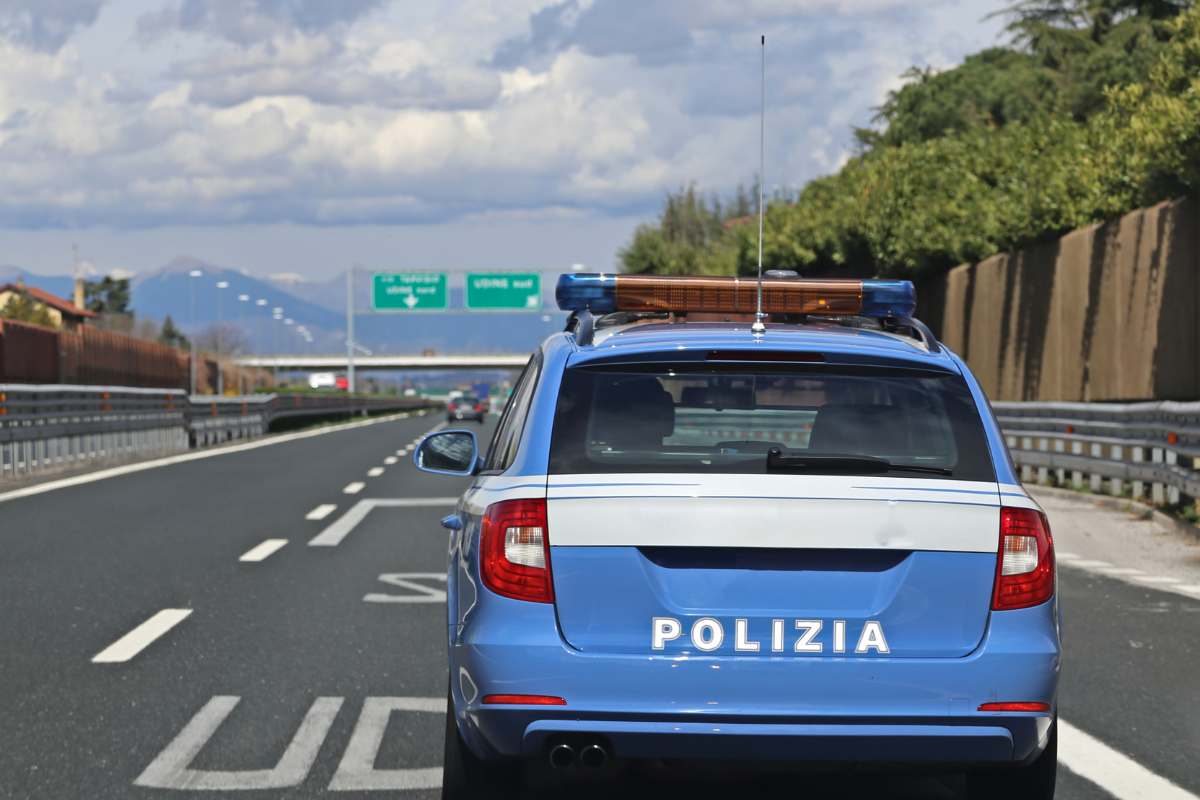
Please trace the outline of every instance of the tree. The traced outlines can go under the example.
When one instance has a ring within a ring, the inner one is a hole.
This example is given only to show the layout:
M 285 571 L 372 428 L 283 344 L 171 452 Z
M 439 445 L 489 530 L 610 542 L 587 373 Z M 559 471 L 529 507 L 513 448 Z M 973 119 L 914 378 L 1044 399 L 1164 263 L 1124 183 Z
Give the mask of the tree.
M 130 301 L 130 284 L 127 278 L 116 279 L 106 275 L 99 281 L 86 281 L 84 287 L 85 305 L 88 310 L 102 314 L 126 314 L 130 313 L 129 305 Z
M 178 329 L 170 315 L 167 315 L 164 320 L 161 331 L 158 337 L 159 342 L 169 346 L 176 347 L 182 349 L 188 349 L 189 345 L 189 339 Z
M 244 331 L 238 326 L 228 323 L 215 323 L 207 327 L 196 336 L 196 347 L 207 352 L 228 356 L 240 355 L 249 351 L 249 341 Z
M 0 317 L 16 321 L 51 327 L 57 327 L 56 323 L 44 305 L 34 302 L 29 296 L 18 290 L 12 294 L 6 304 L 0 308 Z

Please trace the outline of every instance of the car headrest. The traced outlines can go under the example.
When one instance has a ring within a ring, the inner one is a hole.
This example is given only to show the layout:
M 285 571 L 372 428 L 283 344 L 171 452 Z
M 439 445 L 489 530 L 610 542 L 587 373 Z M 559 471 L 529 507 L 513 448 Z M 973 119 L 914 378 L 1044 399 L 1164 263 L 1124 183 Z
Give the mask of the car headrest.
M 627 447 L 642 446 L 660 446 L 664 437 L 672 435 L 675 425 L 675 406 L 671 394 L 664 389 L 655 377 L 620 377 L 597 385 L 589 440 Z

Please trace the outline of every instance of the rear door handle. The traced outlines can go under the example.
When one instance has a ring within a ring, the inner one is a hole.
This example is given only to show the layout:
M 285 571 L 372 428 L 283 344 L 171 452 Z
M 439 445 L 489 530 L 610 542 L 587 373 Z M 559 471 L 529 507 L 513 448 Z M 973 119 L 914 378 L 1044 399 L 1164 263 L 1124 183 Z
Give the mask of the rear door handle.
M 462 529 L 463 523 L 458 514 L 451 514 L 441 519 L 440 523 L 445 529 L 456 531 Z

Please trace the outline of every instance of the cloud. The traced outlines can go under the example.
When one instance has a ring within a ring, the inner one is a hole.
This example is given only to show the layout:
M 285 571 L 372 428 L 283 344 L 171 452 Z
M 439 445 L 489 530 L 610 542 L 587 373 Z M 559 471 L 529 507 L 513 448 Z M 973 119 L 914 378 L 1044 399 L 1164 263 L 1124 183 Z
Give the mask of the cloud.
M 768 185 L 794 186 L 839 166 L 852 145 L 851 126 L 866 124 L 897 76 L 913 63 L 950 63 L 994 40 L 995 28 L 978 22 L 995 2 L 940 0 L 918 6 L 899 0 L 664 0 L 633 4 L 604 0 L 460 0 L 456 3 L 306 2 L 299 0 L 143 0 L 160 5 L 140 17 L 103 13 L 78 40 L 56 48 L 10 36 L 0 40 L 0 135 L 0 228 L 45 228 L 102 225 L 131 228 L 242 223 L 328 226 L 632 215 L 652 212 L 667 189 L 694 181 L 707 191 L 726 191 L 758 172 L 758 32 L 768 35 Z
M 163 36 L 175 30 L 205 33 L 241 44 L 249 45 L 283 32 L 298 31 L 306 33 L 321 32 L 351 22 L 380 7 L 385 0 L 175 0 L 164 8 L 140 17 L 139 32 L 145 36 Z
M 57 52 L 76 31 L 94 23 L 106 0 L 5 0 L 0 6 L 0 38 L 44 52 Z

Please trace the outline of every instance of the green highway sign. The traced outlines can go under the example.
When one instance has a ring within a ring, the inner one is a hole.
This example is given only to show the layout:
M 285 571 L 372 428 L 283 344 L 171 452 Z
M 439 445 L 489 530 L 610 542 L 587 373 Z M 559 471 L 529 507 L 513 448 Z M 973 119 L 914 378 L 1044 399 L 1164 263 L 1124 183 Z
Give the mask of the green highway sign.
M 465 305 L 467 309 L 476 311 L 509 310 L 518 310 L 541 311 L 542 305 L 540 273 L 493 273 L 467 273 L 466 278 Z
M 443 272 L 411 272 L 407 273 L 377 273 L 373 275 L 372 294 L 372 306 L 375 311 L 390 312 L 417 311 L 441 311 L 448 307 L 447 275 Z

